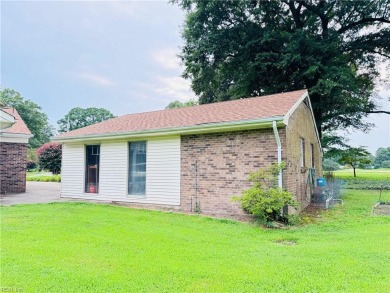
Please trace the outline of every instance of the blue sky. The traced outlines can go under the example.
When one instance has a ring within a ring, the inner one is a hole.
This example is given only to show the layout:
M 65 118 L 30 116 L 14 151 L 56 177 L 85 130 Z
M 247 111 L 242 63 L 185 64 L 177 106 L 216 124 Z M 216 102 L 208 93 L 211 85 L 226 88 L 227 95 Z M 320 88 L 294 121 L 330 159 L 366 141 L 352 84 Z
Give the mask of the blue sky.
M 177 55 L 182 44 L 180 33 L 185 14 L 177 6 L 161 1 L 129 1 L 125 2 L 107 1 L 51 1 L 1 1 L 1 86 L 13 88 L 21 93 L 25 97 L 39 104 L 48 115 L 52 125 L 57 126 L 57 120 L 61 119 L 72 107 L 102 107 L 108 109 L 116 115 L 162 109 L 173 99 L 186 100 L 196 97 L 189 87 L 189 82 L 180 77 L 182 70 Z M 368 136 L 358 132 L 350 134 L 351 144 L 368 146 L 372 152 L 381 146 L 390 146 L 390 118 L 385 115 L 376 115 L 370 117 L 377 126 Z M 384 107 L 389 109 L 388 91 L 384 86 L 380 90 Z

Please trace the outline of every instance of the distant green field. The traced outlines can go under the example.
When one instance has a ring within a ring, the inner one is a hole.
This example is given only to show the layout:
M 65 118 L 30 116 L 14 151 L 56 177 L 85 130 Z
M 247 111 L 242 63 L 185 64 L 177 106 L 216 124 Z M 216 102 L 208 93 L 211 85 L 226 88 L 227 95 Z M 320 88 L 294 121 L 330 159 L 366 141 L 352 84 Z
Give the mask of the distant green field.
M 380 168 L 382 169 L 369 169 L 371 170 L 363 169 L 356 169 L 356 179 L 360 179 L 381 180 L 390 180 L 390 169 Z M 353 169 L 346 169 L 342 170 L 334 171 L 334 173 L 337 178 L 348 179 L 354 178 L 353 173 Z

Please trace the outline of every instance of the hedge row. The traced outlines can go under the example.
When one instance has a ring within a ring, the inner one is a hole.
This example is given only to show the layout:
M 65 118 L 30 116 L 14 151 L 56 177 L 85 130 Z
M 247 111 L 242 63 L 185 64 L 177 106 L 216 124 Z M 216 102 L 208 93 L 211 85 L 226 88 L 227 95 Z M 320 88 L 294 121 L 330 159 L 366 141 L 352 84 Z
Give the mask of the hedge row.
M 52 176 L 33 176 L 27 177 L 27 181 L 31 181 L 48 182 L 61 182 L 61 176 L 59 175 L 54 175 Z

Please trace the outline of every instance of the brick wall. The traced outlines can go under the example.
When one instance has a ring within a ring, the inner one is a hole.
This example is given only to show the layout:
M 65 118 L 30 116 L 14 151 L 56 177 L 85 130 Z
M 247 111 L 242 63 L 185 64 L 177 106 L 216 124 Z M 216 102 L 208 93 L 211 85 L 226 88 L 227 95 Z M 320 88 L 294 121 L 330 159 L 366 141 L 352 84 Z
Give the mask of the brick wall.
M 202 213 L 219 216 L 236 217 L 247 217 L 240 207 L 239 203 L 231 201 L 231 197 L 235 195 L 240 195 L 242 190 L 251 187 L 247 180 L 249 172 L 268 166 L 272 163 L 277 161 L 277 147 L 274 135 L 272 129 L 263 129 L 220 133 L 182 136 L 181 141 L 181 208 L 185 211 L 191 211 L 191 202 L 194 210 L 195 202 L 195 191 L 194 187 L 195 179 L 195 160 L 197 161 L 198 171 L 198 188 L 197 195 L 199 200 Z M 285 140 L 285 129 L 279 129 L 282 142 Z
M 320 147 L 316 136 L 315 125 L 312 118 L 310 109 L 305 103 L 301 103 L 289 120 L 286 132 L 286 139 L 283 146 L 283 159 L 286 163 L 286 169 L 284 172 L 284 187 L 294 194 L 296 195 L 298 201 L 302 203 L 300 209 L 306 208 L 310 201 L 310 196 L 309 187 L 306 183 L 308 175 L 307 167 L 311 167 L 310 161 L 311 157 L 311 143 L 314 147 L 314 166 L 316 170 L 316 176 L 320 176 L 322 173 L 322 155 L 320 151 Z M 305 168 L 301 168 L 300 163 L 300 139 L 304 139 Z
M 2 142 L 0 145 L 0 193 L 14 193 L 25 192 L 26 188 L 26 174 L 27 152 L 27 144 L 17 143 L 6 143 Z

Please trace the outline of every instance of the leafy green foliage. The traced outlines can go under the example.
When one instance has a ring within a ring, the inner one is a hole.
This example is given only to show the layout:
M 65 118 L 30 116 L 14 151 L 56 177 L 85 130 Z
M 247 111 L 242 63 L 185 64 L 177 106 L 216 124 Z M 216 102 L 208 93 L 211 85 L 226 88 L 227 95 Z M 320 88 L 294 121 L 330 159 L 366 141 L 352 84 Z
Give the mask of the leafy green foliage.
M 390 147 L 386 147 L 388 148 L 380 148 L 376 151 L 374 164 L 377 168 L 381 167 L 386 168 L 382 166 L 382 163 L 385 161 L 390 161 Z
M 103 108 L 84 108 L 77 107 L 72 109 L 66 114 L 64 118 L 61 119 L 57 122 L 59 126 L 59 132 L 64 132 L 73 130 L 88 126 L 97 123 L 110 119 L 115 117 L 110 111 Z
M 190 100 L 183 102 L 176 100 L 169 103 L 165 108 L 166 109 L 170 109 L 181 108 L 194 106 L 199 104 L 197 100 L 191 99 Z
M 233 197 L 233 200 L 240 202 L 243 209 L 254 216 L 264 219 L 268 222 L 271 222 L 278 219 L 283 207 L 286 205 L 297 207 L 298 203 L 293 199 L 293 195 L 281 188 L 277 187 L 277 176 L 285 166 L 283 162 L 282 164 L 272 164 L 269 168 L 261 169 L 249 175 L 248 180 L 254 183 L 252 187 L 243 191 L 241 197 Z
M 385 160 L 387 161 L 382 161 L 381 166 L 383 168 L 390 168 L 390 160 Z
M 315 0 L 305 1 L 286 0 L 278 1 L 267 1 L 171 0 L 186 10 L 187 14 L 182 35 L 185 43 L 180 56 L 186 68 L 182 76 L 191 80 L 193 90 L 198 96 L 201 104 L 308 88 L 319 132 L 351 127 L 366 130 L 372 125 L 361 119 L 379 110 L 373 97 L 374 80 L 377 75 L 376 64 L 390 55 L 390 27 L 383 24 L 389 23 L 390 13 L 390 4 L 388 0 L 364 1 L 319 1 Z
M 7 88 L 3 89 L 0 89 L 0 104 L 9 107 L 15 108 L 31 132 L 35 136 L 29 140 L 30 147 L 35 148 L 39 147 L 45 143 L 49 141 L 50 136 L 54 135 L 54 128 L 49 125 L 47 115 L 41 110 L 43 109 L 31 100 L 27 100 L 18 92 L 12 89 Z
M 369 164 L 371 161 L 368 156 L 371 154 L 364 148 L 362 147 L 356 148 L 352 148 L 352 147 L 347 149 L 340 152 L 340 157 L 339 162 L 342 164 L 346 164 L 352 167 L 354 172 L 354 177 L 356 177 L 356 168 L 361 165 Z
M 36 168 L 38 164 L 38 157 L 36 151 L 36 149 L 30 148 L 28 148 L 27 151 L 27 170 L 32 170 Z
M 45 144 L 41 147 L 37 149 L 37 153 L 39 161 L 39 166 L 41 170 L 48 170 L 54 174 L 59 174 L 61 169 L 62 150 L 62 146 L 59 144 L 52 142 Z
M 340 168 L 339 164 L 335 161 L 331 159 L 324 159 L 323 162 L 323 170 L 326 171 L 335 171 L 339 169 Z
M 390 180 L 378 180 L 358 179 L 346 179 L 346 183 L 344 187 L 345 189 L 366 190 L 390 190 Z

